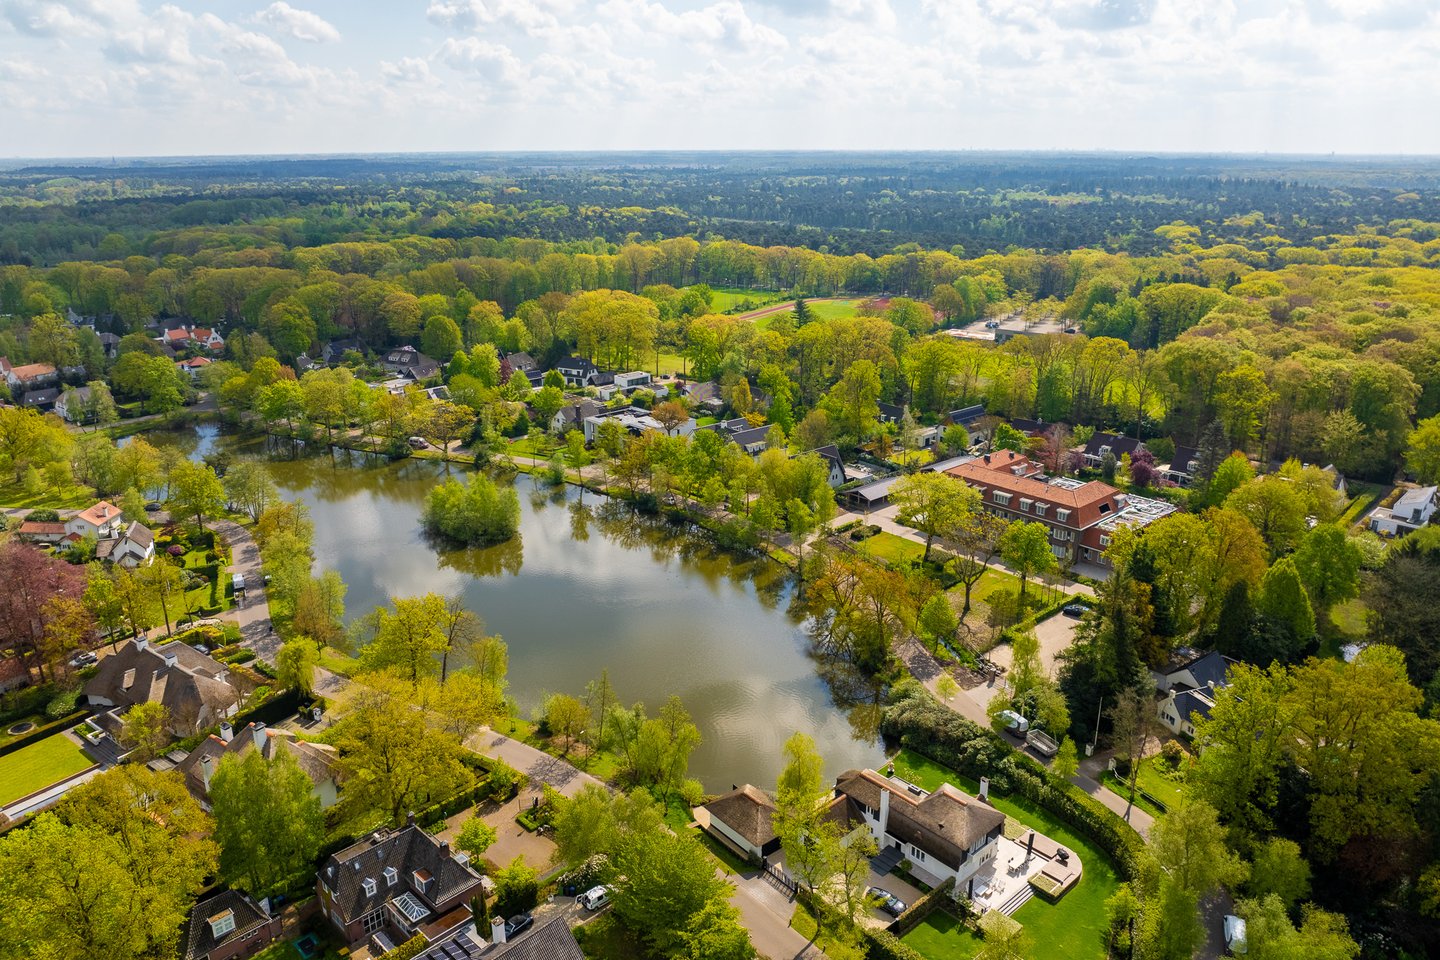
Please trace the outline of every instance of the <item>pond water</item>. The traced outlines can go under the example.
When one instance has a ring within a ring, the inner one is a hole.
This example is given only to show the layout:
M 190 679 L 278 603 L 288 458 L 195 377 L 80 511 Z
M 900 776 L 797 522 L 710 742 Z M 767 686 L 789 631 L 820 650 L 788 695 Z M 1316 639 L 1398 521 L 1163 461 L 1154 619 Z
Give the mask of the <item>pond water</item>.
M 148 441 L 178 445 L 196 459 L 221 446 L 235 456 L 265 458 L 285 497 L 305 502 L 315 523 L 317 564 L 337 570 L 348 586 L 347 615 L 354 618 L 395 595 L 456 594 L 509 644 L 511 693 L 527 713 L 550 692 L 582 693 L 585 684 L 607 667 L 618 694 L 626 702 L 643 701 L 653 714 L 671 692 L 680 695 L 705 737 L 692 759 L 690 772 L 715 792 L 746 781 L 772 787 L 781 766 L 781 744 L 796 729 L 813 735 L 827 762 L 827 775 L 881 762 L 883 752 L 873 732 L 874 707 L 839 707 L 825 678 L 835 670 L 812 657 L 793 578 L 769 560 L 744 557 L 716 548 L 704 532 L 634 513 L 627 506 L 569 486 L 552 489 L 521 475 L 516 481 L 522 509 L 519 538 L 490 548 L 457 548 L 426 536 L 418 520 L 425 495 L 447 471 L 440 463 L 409 460 L 391 463 L 355 453 L 289 457 L 289 445 L 224 436 L 212 425 L 191 431 L 149 434 Z

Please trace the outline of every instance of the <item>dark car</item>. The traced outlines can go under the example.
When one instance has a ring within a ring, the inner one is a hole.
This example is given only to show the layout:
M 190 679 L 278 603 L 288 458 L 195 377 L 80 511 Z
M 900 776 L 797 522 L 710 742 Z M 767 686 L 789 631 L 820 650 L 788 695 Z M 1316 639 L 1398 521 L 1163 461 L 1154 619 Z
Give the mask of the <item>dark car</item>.
M 868 887 L 867 896 L 876 902 L 877 907 L 892 916 L 897 917 L 905 911 L 907 905 L 898 898 L 884 889 L 876 887 Z
M 1080 618 L 1087 612 L 1088 608 L 1082 604 L 1070 604 L 1063 607 L 1062 612 L 1064 615 L 1076 618 Z
M 505 921 L 504 928 L 507 941 L 511 940 L 533 927 L 533 915 L 525 913 L 513 917 Z
M 144 505 L 144 509 L 148 512 L 159 512 L 162 508 L 161 503 L 152 501 L 153 502 L 148 502 Z

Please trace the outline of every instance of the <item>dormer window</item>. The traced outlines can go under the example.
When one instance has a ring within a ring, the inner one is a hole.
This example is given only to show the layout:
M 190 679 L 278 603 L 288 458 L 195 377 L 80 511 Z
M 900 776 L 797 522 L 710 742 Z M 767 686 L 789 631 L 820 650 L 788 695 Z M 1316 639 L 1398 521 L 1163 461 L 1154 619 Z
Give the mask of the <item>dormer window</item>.
M 1060 523 L 1064 523 L 1068 522 L 1071 512 L 1070 510 L 1061 508 L 1062 509 L 1057 509 L 1056 520 Z
M 1035 504 L 1034 511 L 1036 515 L 1042 517 L 1046 516 L 1050 505 L 1042 502 Z
M 378 887 L 376 880 L 367 876 L 362 882 L 362 886 L 365 896 L 372 897 L 376 895 Z
M 236 924 L 233 910 L 227 909 L 221 913 L 211 917 L 209 921 L 213 938 L 217 940 L 235 930 Z
M 993 499 L 998 505 L 1007 506 L 1011 503 L 1012 496 L 1010 493 L 997 490 L 993 494 Z
M 387 887 L 394 886 L 398 881 L 398 870 L 393 867 L 386 867 L 383 874 Z
M 1022 512 L 1030 512 L 1031 508 L 1034 504 L 1034 501 L 1028 498 L 1022 498 L 1019 502 L 1019 507 Z

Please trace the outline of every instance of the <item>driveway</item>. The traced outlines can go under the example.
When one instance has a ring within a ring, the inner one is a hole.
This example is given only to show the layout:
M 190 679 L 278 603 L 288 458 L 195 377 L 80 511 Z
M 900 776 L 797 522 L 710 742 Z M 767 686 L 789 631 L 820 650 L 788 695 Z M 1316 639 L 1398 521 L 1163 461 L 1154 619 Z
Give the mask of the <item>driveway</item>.
M 574 796 L 586 784 L 605 786 L 602 781 L 582 771 L 565 761 L 485 727 L 465 741 L 466 747 L 485 756 L 501 760 L 530 778 L 530 788 L 521 794 L 521 801 L 528 802 L 529 795 L 539 795 L 541 783 L 547 784 L 566 796 Z
M 496 830 L 497 840 L 484 854 L 486 860 L 501 866 L 509 865 L 516 857 L 523 857 L 527 865 L 543 872 L 551 865 L 556 853 L 556 845 L 548 837 L 525 830 L 514 820 L 522 809 L 530 805 L 533 792 L 528 790 L 502 805 L 487 803 L 480 808 L 469 808 L 449 818 L 439 836 L 443 839 L 453 841 L 463 824 L 478 814 L 485 823 Z
M 1062 613 L 1052 616 L 1041 622 L 1033 630 L 1039 642 L 1039 655 L 1042 669 L 1047 676 L 1054 677 L 1058 675 L 1058 656 L 1072 644 L 1079 621 Z M 994 648 L 987 654 L 990 659 L 1008 669 L 1013 666 L 1013 652 L 1009 644 L 1003 644 Z
M 795 909 L 794 902 L 761 874 L 757 872 L 728 878 L 735 888 L 730 901 L 740 911 L 740 923 L 749 931 L 752 943 L 759 954 L 771 960 L 826 960 L 823 952 L 790 926 L 790 919 Z

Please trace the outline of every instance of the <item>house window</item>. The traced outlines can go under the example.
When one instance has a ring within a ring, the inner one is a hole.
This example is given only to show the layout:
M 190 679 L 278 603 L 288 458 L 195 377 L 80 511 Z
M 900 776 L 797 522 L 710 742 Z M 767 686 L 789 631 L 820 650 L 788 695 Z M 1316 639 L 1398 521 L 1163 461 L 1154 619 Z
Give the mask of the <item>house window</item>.
M 1101 547 L 1108 547 L 1111 543 L 1111 537 L 1108 535 L 1100 535 L 1099 542 Z
M 371 935 L 382 929 L 384 925 L 383 909 L 378 909 L 363 917 L 362 922 L 362 926 L 365 934 Z
M 234 931 L 236 924 L 233 910 L 227 910 L 222 913 L 210 918 L 210 924 L 213 938 L 217 940 L 229 933 Z
M 1071 511 L 1067 509 L 1057 509 L 1056 520 L 1061 523 L 1066 523 L 1070 516 Z
M 387 867 L 384 871 L 384 877 L 387 887 L 395 885 L 398 881 L 398 871 L 393 867 Z
M 919 848 L 912 844 L 911 851 L 913 858 L 923 862 L 925 859 L 925 853 Z
M 375 895 L 377 891 L 377 884 L 374 878 L 367 877 L 362 882 L 362 886 L 365 896 L 370 897 Z
M 1046 515 L 1050 505 L 1044 502 L 1035 504 L 1035 511 L 1036 515 L 1043 517 Z
M 996 503 L 1007 507 L 1011 502 L 1012 496 L 1010 493 L 1004 492 L 998 490 L 993 493 L 993 498 Z
M 1033 504 L 1033 500 L 1026 498 L 1022 498 L 1019 503 L 1020 509 L 1023 512 L 1029 512 Z

